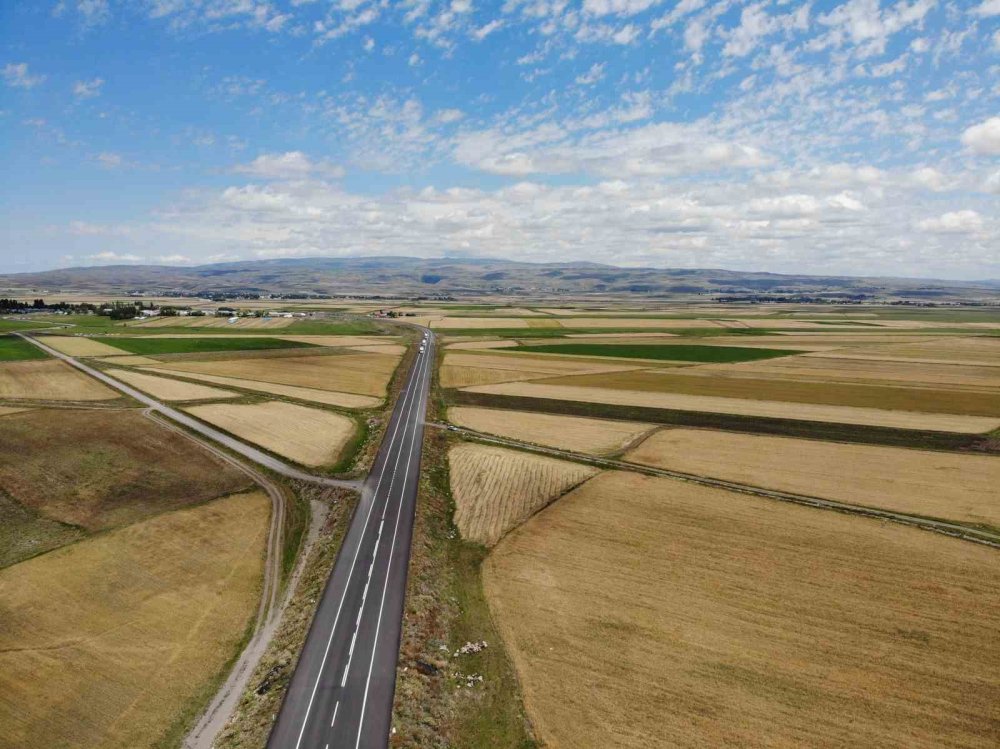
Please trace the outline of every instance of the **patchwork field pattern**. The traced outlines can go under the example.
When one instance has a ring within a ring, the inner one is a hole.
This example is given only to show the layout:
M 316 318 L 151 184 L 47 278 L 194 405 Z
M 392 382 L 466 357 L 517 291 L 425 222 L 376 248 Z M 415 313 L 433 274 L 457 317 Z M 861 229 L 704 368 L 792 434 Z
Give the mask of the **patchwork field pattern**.
M 654 434 L 624 457 L 629 461 L 768 488 L 908 513 L 1000 528 L 1000 503 L 996 494 L 1000 483 L 1000 459 L 992 456 L 958 454 L 688 429 L 665 429 Z
M 880 426 L 909 429 L 975 434 L 985 433 L 1000 427 L 1000 418 L 911 412 L 866 408 L 732 398 L 592 387 L 580 387 L 534 382 L 516 382 L 465 388 L 471 392 L 538 398 L 704 412 L 849 424 Z
M 224 498 L 195 508 L 165 514 L 0 570 L 0 694 L 0 748 L 81 746 L 132 749 L 159 746 L 180 714 L 198 700 L 234 654 L 258 605 L 270 501 L 261 491 Z
M 292 356 L 278 358 L 250 357 L 227 360 L 170 362 L 160 364 L 159 370 L 212 375 L 323 390 L 339 391 L 384 398 L 387 385 L 399 361 L 399 356 L 358 353 L 348 355 Z
M 30 400 L 77 401 L 92 401 L 111 400 L 119 397 L 118 393 L 79 372 L 63 362 L 52 359 L 34 361 L 17 361 L 0 363 L 0 399 Z
M 37 347 L 21 338 L 11 335 L 0 335 L 0 363 L 45 359 L 48 355 Z
M 492 434 L 512 439 L 565 450 L 600 455 L 615 453 L 625 448 L 652 429 L 652 425 L 633 422 L 565 416 L 519 411 L 460 406 L 454 406 L 448 409 L 448 420 L 453 424 L 480 432 Z
M 121 350 L 91 338 L 75 336 L 50 336 L 39 336 L 39 340 L 46 345 L 62 353 L 76 357 L 88 357 L 114 355 L 122 354 Z
M 667 735 L 672 746 L 887 747 L 993 747 L 997 740 L 996 705 L 1000 703 L 1000 649 L 995 624 L 1000 616 L 1000 586 L 995 550 L 899 526 L 635 474 L 606 473 L 583 484 L 506 537 L 484 562 L 485 591 L 516 666 L 534 728 L 545 745 L 586 749 L 658 746 Z
M 185 411 L 236 436 L 298 463 L 309 466 L 320 466 L 334 464 L 355 431 L 355 422 L 348 417 L 328 411 L 276 401 L 254 404 L 215 404 L 188 407 Z
M 372 408 L 381 404 L 381 399 L 362 395 L 267 383 L 250 380 L 189 372 L 177 372 L 156 367 L 147 367 L 147 371 L 174 376 L 182 376 L 186 378 L 278 396 L 286 396 L 291 398 L 347 408 Z
M 153 336 L 149 337 L 106 337 L 101 339 L 112 347 L 112 353 L 126 352 L 139 355 L 152 356 L 167 354 L 290 349 L 311 347 L 311 344 L 285 339 L 271 337 L 249 336 L 227 337 L 219 336 L 185 337 Z
M 598 473 L 597 469 L 574 463 L 501 448 L 474 444 L 460 444 L 451 449 L 448 454 L 451 489 L 456 507 L 454 520 L 464 538 L 490 547 L 506 533 L 572 487 Z
M 138 410 L 112 411 L 57 409 L 38 409 L 0 418 L 0 490 L 44 518 L 76 526 L 91 532 L 131 523 L 161 512 L 199 503 L 247 487 L 246 476 L 218 460 L 187 439 L 144 418 Z

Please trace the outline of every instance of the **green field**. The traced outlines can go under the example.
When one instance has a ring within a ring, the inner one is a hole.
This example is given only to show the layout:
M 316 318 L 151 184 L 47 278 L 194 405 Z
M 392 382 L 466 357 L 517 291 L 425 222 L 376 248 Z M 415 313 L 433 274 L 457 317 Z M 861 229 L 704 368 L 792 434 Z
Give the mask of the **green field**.
M 229 338 L 136 338 L 101 337 L 93 339 L 134 354 L 149 355 L 184 353 L 202 353 L 226 351 L 269 350 L 275 349 L 315 348 L 314 344 L 271 338 L 249 338 L 245 337 Z
M 16 317 L 11 319 L 0 319 L 0 332 L 20 330 L 32 330 L 52 327 L 45 322 L 34 319 L 29 320 L 23 317 Z
M 683 361 L 709 363 L 729 363 L 761 360 L 798 354 L 804 352 L 791 350 L 722 346 L 696 345 L 628 344 L 572 343 L 568 344 L 523 346 L 518 348 L 518 352 L 553 353 L 559 354 L 659 360 Z
M 42 350 L 18 337 L 6 335 L 0 335 L 0 362 L 5 361 L 18 361 L 40 359 L 48 357 Z

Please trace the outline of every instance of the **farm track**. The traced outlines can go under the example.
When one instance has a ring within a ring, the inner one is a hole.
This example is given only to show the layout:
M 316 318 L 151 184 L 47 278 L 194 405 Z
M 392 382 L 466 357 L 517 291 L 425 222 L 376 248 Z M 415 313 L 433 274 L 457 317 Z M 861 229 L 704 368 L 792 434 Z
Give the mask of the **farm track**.
M 952 522 L 805 495 L 769 489 L 752 485 L 665 469 L 614 459 L 597 457 L 581 453 L 536 445 L 511 439 L 498 437 L 473 430 L 441 423 L 427 422 L 428 427 L 454 431 L 483 442 L 511 447 L 530 452 L 572 460 L 611 470 L 623 470 L 652 476 L 665 477 L 748 495 L 757 496 L 827 510 L 879 519 L 920 528 L 963 540 L 1000 549 L 1000 532 Z

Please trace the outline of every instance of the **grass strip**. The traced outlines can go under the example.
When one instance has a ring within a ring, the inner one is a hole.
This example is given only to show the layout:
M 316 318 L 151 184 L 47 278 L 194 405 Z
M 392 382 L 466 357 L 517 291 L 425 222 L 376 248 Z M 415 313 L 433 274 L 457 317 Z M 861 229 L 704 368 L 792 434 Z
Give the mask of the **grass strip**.
M 18 337 L 7 335 L 0 335 L 0 362 L 9 361 L 16 361 L 35 360 L 47 358 L 48 354 L 35 346 Z
M 725 363 L 754 361 L 781 357 L 798 354 L 804 352 L 794 350 L 702 345 L 572 343 L 568 344 L 522 346 L 517 351 L 524 352 L 551 353 L 606 357 L 714 363 Z
M 314 344 L 274 338 L 155 338 L 100 337 L 95 339 L 106 344 L 134 354 L 145 355 L 188 353 L 200 353 L 226 351 L 236 351 L 308 348 L 315 348 Z

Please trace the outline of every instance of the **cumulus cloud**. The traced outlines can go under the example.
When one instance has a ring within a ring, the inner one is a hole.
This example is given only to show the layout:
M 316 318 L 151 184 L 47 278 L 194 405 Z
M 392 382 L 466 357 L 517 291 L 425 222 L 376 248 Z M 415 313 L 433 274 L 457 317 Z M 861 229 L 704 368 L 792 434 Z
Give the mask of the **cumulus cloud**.
M 45 81 L 46 76 L 39 74 L 34 75 L 30 73 L 28 63 L 21 62 L 21 63 L 7 63 L 2 70 L 2 75 L 5 83 L 9 86 L 19 88 L 30 89 Z
M 925 231 L 937 233 L 967 233 L 979 231 L 983 226 L 983 220 L 979 213 L 973 210 L 961 210 L 952 212 L 947 212 L 939 216 L 922 220 L 918 224 L 918 228 Z
M 144 257 L 129 253 L 124 253 L 120 254 L 113 251 L 104 251 L 86 256 L 86 260 L 96 263 L 101 264 L 136 263 L 144 261 Z
M 279 179 L 335 178 L 342 177 L 345 172 L 342 167 L 326 160 L 312 160 L 300 150 L 281 153 L 262 154 L 249 163 L 237 166 L 234 171 L 264 180 Z
M 983 122 L 968 128 L 962 133 L 961 140 L 964 145 L 977 154 L 1000 155 L 1000 117 L 992 117 Z
M 1000 15 L 1000 0 L 982 0 L 982 2 L 972 10 L 972 14 L 985 18 Z
M 95 97 L 100 95 L 104 82 L 103 78 L 98 77 L 88 81 L 86 80 L 78 81 L 74 84 L 73 91 L 74 96 L 78 99 L 86 99 Z

